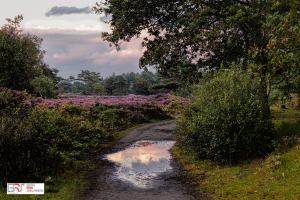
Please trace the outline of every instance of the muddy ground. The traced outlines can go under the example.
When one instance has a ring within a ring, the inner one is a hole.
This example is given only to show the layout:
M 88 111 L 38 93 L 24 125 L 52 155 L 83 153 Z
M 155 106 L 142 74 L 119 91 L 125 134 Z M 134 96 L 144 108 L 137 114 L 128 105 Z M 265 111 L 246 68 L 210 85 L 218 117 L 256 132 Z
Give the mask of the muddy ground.
M 104 168 L 100 169 L 98 174 L 91 179 L 92 184 L 92 188 L 84 192 L 83 199 L 94 200 L 98 199 L 105 200 L 183 200 L 192 200 L 197 199 L 188 192 L 187 187 L 182 184 L 182 174 L 179 169 L 175 160 L 171 158 L 170 164 L 173 168 L 161 173 L 156 177 L 155 177 L 151 188 L 139 188 L 127 182 L 123 182 L 122 180 L 114 178 L 113 174 L 115 171 L 115 164 L 107 160 L 103 159 L 104 155 L 117 152 L 123 150 L 135 142 L 141 140 L 176 140 L 172 132 L 175 128 L 176 124 L 175 120 L 170 121 L 160 122 L 147 124 L 141 127 L 132 130 L 126 134 L 123 138 L 118 141 L 111 147 L 103 150 L 93 155 L 93 159 L 97 160 L 100 162 L 104 163 Z

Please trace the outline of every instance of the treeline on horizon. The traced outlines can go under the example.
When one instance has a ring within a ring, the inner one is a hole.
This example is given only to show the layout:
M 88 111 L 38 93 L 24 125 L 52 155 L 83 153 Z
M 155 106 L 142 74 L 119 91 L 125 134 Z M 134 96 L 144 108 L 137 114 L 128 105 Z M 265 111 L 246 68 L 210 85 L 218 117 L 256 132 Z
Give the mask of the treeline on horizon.
M 141 73 L 136 73 L 132 72 L 120 75 L 115 75 L 115 72 L 110 76 L 106 78 L 101 77 L 101 73 L 91 72 L 88 70 L 81 70 L 76 79 L 74 76 L 69 76 L 69 78 L 65 79 L 58 77 L 56 79 L 60 80 L 56 86 L 56 94 L 71 93 L 75 94 L 88 95 L 110 95 L 119 96 L 131 94 L 142 95 L 150 95 L 160 93 L 166 93 L 175 92 L 178 88 L 182 86 L 181 81 L 177 78 L 163 78 L 158 72 L 144 71 Z

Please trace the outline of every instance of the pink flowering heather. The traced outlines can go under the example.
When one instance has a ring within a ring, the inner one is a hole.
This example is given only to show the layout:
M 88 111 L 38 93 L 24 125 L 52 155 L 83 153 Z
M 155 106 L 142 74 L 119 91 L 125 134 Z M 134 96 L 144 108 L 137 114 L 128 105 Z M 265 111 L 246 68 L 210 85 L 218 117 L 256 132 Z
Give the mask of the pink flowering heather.
M 174 101 L 179 98 L 182 103 L 187 103 L 188 101 L 181 97 L 177 97 L 174 99 L 171 94 L 160 94 L 147 96 L 130 94 L 126 96 L 88 96 L 69 94 L 62 95 L 58 95 L 58 99 L 45 99 L 39 104 L 43 104 L 49 108 L 53 108 L 56 106 L 60 107 L 71 104 L 80 106 L 85 107 L 90 107 L 97 103 L 101 104 L 114 105 L 118 107 L 144 106 L 149 105 L 154 105 L 158 106 L 163 105 L 168 105 L 172 101 Z
M 29 106 L 29 99 L 24 91 L 22 91 L 12 90 L 4 87 L 0 87 L 0 109 L 4 108 L 8 106 L 17 107 L 24 102 L 25 102 L 25 105 Z

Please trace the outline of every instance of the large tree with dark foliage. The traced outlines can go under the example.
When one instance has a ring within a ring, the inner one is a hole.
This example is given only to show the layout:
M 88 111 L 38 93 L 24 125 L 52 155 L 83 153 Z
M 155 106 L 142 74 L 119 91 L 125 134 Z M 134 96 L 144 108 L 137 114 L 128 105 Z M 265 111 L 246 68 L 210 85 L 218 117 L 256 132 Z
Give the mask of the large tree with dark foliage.
M 291 65 L 279 66 L 273 65 L 277 54 L 271 51 L 270 47 L 276 47 L 269 43 L 285 38 L 290 34 L 298 35 L 297 29 L 288 29 L 285 22 L 293 10 L 292 17 L 299 19 L 299 14 L 296 14 L 297 1 L 293 0 L 210 0 L 155 0 L 151 1 L 145 0 L 105 0 L 104 3 L 97 3 L 93 9 L 98 14 L 112 15 L 111 20 L 105 21 L 111 25 L 112 33 L 103 32 L 101 37 L 119 50 L 121 42 L 129 42 L 132 38 L 140 36 L 143 30 L 147 30 L 148 36 L 143 39 L 142 46 L 147 48 L 139 62 L 140 68 L 146 69 L 150 65 L 154 65 L 162 75 L 181 76 L 186 80 L 190 78 L 192 82 L 201 76 L 201 69 L 207 68 L 211 69 L 230 68 L 232 62 L 238 63 L 243 69 L 252 68 L 262 79 L 262 86 L 268 96 L 267 87 L 269 79 L 277 75 L 284 76 L 293 69 Z M 289 60 L 289 55 L 284 53 L 287 46 L 282 46 L 285 60 Z M 290 48 L 288 53 L 298 53 Z M 279 28 L 274 30 L 267 25 Z M 297 24 L 297 20 L 293 20 L 294 25 Z
M 134 93 L 134 94 L 141 95 L 149 95 L 149 87 L 151 86 L 151 82 L 150 82 L 147 80 L 140 78 L 142 79 L 140 79 L 135 83 L 133 85 L 132 89 Z
M 21 30 L 18 29 L 20 23 L 23 19 L 22 15 L 18 15 L 14 20 L 10 19 L 5 19 L 9 22 L 0 28 L 0 86 L 5 87 L 16 90 L 22 90 L 26 89 L 33 92 L 33 87 L 29 82 L 42 73 L 47 76 L 51 76 L 52 72 L 48 66 L 43 62 L 43 56 L 45 52 L 41 48 L 42 39 L 34 35 L 28 34 L 23 34 Z
M 103 3 L 99 4 L 93 9 L 98 13 L 103 13 L 107 15 L 112 15 L 110 22 L 112 29 L 112 33 L 103 32 L 102 37 L 106 40 L 114 44 L 118 50 L 122 41 L 129 41 L 136 36 L 140 36 L 142 30 L 147 29 L 149 36 L 144 38 L 142 45 L 147 48 L 140 60 L 140 67 L 144 68 L 148 65 L 156 65 L 160 72 L 165 73 L 182 64 L 182 61 L 191 60 L 196 61 L 198 67 L 219 67 L 222 62 L 225 63 L 235 61 L 242 59 L 247 60 L 247 53 L 252 45 L 266 46 L 268 36 L 263 36 L 262 30 L 262 26 L 271 5 L 271 1 L 253 0 L 255 1 L 229 0 L 222 1 L 216 0 L 209 1 L 205 0 L 156 0 L 152 1 L 144 0 L 134 0 L 130 1 L 116 0 L 107 0 Z

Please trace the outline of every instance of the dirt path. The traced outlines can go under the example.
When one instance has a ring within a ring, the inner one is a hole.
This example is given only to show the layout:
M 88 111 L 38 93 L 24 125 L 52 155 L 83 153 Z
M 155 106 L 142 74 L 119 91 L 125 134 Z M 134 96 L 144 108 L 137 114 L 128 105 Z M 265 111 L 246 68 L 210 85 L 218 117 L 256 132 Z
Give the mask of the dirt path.
M 104 200 L 181 200 L 194 200 L 195 198 L 189 194 L 186 188 L 180 183 L 180 172 L 173 159 L 170 160 L 171 169 L 161 173 L 153 179 L 151 188 L 140 188 L 119 179 L 114 178 L 114 173 L 116 168 L 114 163 L 103 159 L 103 155 L 117 152 L 123 150 L 135 142 L 141 140 L 176 140 L 172 134 L 173 129 L 174 130 L 176 125 L 175 121 L 167 121 L 165 122 L 151 123 L 130 131 L 129 133 L 110 148 L 94 156 L 98 159 L 105 163 L 104 171 L 103 169 L 97 178 L 96 175 L 93 180 L 93 188 L 87 191 L 86 191 L 84 199 L 93 200 L 99 199 Z

